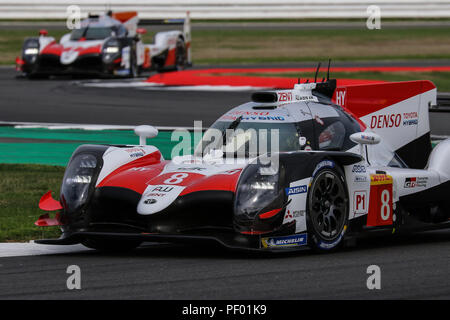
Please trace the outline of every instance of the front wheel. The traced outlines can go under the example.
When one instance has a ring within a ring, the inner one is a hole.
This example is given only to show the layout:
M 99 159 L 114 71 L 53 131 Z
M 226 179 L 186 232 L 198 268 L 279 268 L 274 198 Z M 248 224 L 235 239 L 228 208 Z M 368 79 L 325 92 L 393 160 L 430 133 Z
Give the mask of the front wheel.
M 314 250 L 322 252 L 336 249 L 342 245 L 344 236 L 347 229 L 349 208 L 348 203 L 348 195 L 343 172 L 333 161 L 324 161 L 319 163 L 316 170 L 308 193 L 307 208 L 307 225 L 309 236 L 309 244 Z

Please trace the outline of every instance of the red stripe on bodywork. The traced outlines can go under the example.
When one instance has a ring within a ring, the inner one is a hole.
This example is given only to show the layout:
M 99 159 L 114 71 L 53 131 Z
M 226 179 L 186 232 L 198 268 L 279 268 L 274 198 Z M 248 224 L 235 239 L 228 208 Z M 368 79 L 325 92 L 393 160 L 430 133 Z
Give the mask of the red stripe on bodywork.
M 170 161 L 165 161 L 161 162 L 161 154 L 158 150 L 152 153 L 128 163 L 115 170 L 107 176 L 99 183 L 97 187 L 102 187 L 106 186 L 119 187 L 130 189 L 141 194 L 144 192 L 147 186 L 147 182 L 154 177 L 160 174 L 164 167 Z
M 277 209 L 276 209 L 260 214 L 259 217 L 261 219 L 266 219 L 270 218 L 274 216 L 280 212 L 281 208 Z
M 236 172 L 232 174 L 218 174 L 210 176 L 204 176 L 196 181 L 192 183 L 185 188 L 180 195 L 181 196 L 190 193 L 201 191 L 207 191 L 211 190 L 220 191 L 228 191 L 235 192 L 237 186 L 238 180 L 241 170 L 235 170 Z
M 60 56 L 64 49 L 62 45 L 56 43 L 56 41 L 53 41 L 50 43 L 45 47 L 41 50 L 40 54 L 47 54 L 56 55 Z
M 100 54 L 102 46 L 100 44 L 95 46 L 84 48 L 80 47 L 80 48 L 75 49 L 75 51 L 79 51 L 79 55 L 94 54 Z

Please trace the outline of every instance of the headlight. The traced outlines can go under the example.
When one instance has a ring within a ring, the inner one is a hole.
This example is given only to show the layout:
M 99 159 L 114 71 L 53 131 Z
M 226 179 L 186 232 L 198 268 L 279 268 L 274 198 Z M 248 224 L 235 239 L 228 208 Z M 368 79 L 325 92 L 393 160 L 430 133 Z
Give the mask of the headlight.
M 118 57 L 120 53 L 120 44 L 118 40 L 116 39 L 110 39 L 104 44 L 103 51 L 103 61 L 106 63 L 110 63 L 110 62 Z
M 86 201 L 88 197 L 90 184 L 96 171 L 97 165 L 97 160 L 95 156 L 91 154 L 79 154 L 74 157 L 67 168 L 64 177 L 61 192 L 65 205 L 69 211 L 75 211 Z
M 283 175 L 281 166 L 280 169 L 271 174 L 267 174 L 264 170 L 265 168 L 256 164 L 250 164 L 244 171 L 240 178 L 236 193 L 234 208 L 235 219 L 242 222 L 247 221 L 254 221 L 257 215 L 275 209 L 282 207 L 283 199 L 283 188 L 280 188 L 280 175 Z
M 39 50 L 38 48 L 28 48 L 24 50 L 24 54 L 27 55 L 34 55 L 38 54 Z
M 105 53 L 110 53 L 108 54 L 117 53 L 119 51 L 119 47 L 109 47 L 105 48 Z

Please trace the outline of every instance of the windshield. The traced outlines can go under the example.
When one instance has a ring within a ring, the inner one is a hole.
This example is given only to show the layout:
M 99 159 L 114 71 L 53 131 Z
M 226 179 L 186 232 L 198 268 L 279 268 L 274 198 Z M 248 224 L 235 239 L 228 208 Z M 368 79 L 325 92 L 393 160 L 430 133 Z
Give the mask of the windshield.
M 112 27 L 91 27 L 87 27 L 78 29 L 74 29 L 71 34 L 70 40 L 75 41 L 77 41 L 83 38 L 86 40 L 101 40 L 106 38 L 114 34 Z
M 255 157 L 270 152 L 280 152 L 300 150 L 299 138 L 300 134 L 295 123 L 283 123 L 241 122 L 242 117 L 234 121 L 217 121 L 206 131 L 201 140 L 195 149 L 195 156 L 204 156 L 212 152 L 220 151 L 226 154 L 234 154 L 238 156 Z

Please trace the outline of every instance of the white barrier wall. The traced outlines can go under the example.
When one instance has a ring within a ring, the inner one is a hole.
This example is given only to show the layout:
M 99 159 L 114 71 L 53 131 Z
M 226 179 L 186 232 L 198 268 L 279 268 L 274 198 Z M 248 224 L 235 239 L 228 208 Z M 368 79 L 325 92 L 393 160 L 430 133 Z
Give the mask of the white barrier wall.
M 435 18 L 450 17 L 450 0 L 398 0 L 394 1 L 384 0 L 238 0 L 109 0 L 105 1 L 99 0 L 0 0 L 0 19 L 31 19 L 35 18 L 44 19 L 51 18 L 63 19 L 67 17 L 66 8 L 70 5 L 79 5 L 82 11 L 82 18 L 86 17 L 88 12 L 97 13 L 102 12 L 109 8 L 116 11 L 121 10 L 127 10 L 138 11 L 140 19 L 181 18 L 185 17 L 186 11 L 190 11 L 192 19 L 253 19 L 270 18 L 274 19 L 301 18 L 366 18 L 368 15 L 366 10 L 369 5 L 378 5 L 381 9 L 382 18 L 394 18 L 398 17 L 411 18 Z

